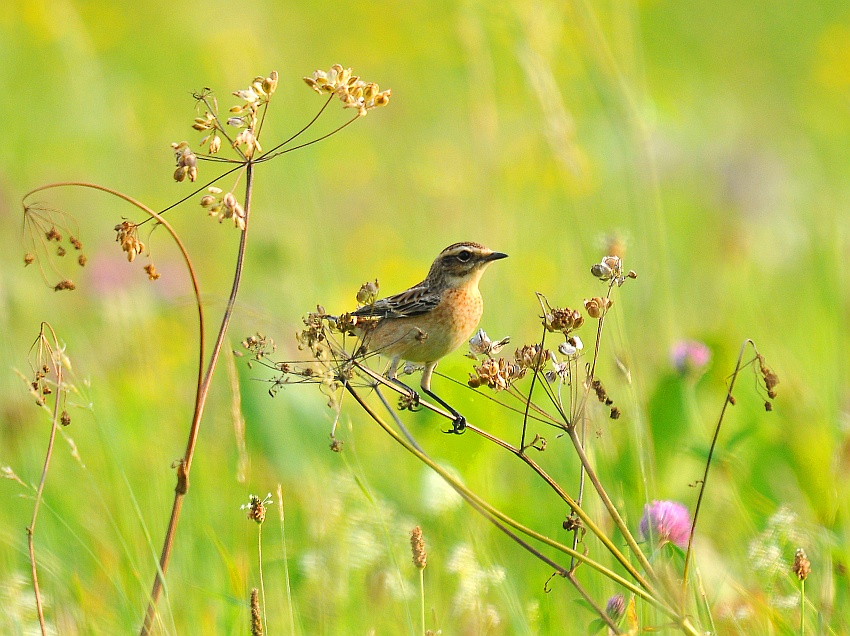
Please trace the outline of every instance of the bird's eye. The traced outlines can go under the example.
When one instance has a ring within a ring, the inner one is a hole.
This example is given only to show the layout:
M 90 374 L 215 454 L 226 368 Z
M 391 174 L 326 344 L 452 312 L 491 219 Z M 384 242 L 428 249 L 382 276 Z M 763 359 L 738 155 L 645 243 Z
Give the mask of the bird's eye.
M 471 252 L 467 250 L 463 250 L 457 254 L 457 259 L 462 262 L 468 262 L 471 258 L 472 257 L 472 253 Z

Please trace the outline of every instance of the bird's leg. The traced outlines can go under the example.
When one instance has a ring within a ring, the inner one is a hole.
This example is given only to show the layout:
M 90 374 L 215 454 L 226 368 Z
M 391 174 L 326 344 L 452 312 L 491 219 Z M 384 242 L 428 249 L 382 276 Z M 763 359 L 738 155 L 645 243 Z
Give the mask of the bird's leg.
M 398 379 L 397 374 L 399 359 L 393 359 L 388 370 L 385 375 L 390 382 L 402 388 L 406 391 L 406 395 L 399 399 L 403 409 L 404 408 L 411 410 L 419 406 L 420 397 L 416 391 L 405 383 Z M 403 403 L 406 398 L 407 404 Z
M 444 432 L 450 434 L 462 434 L 466 431 L 467 423 L 466 418 L 441 398 L 430 390 L 430 381 L 437 362 L 427 363 L 423 371 L 420 386 L 423 391 L 434 400 L 450 412 L 454 419 L 452 429 Z

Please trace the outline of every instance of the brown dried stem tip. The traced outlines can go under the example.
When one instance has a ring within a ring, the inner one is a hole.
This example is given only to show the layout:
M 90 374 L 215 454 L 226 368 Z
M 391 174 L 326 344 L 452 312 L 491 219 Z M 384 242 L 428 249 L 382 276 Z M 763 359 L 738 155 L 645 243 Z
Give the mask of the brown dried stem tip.
M 805 581 L 811 571 L 811 564 L 802 548 L 798 548 L 795 553 L 794 561 L 792 567 L 792 571 L 800 581 Z
M 416 526 L 412 531 L 410 540 L 411 544 L 412 556 L 413 562 L 416 567 L 421 570 L 425 568 L 427 555 L 426 554 L 423 535 L 420 527 Z
M 259 604 L 259 594 L 257 588 L 252 588 L 250 597 L 251 617 L 251 636 L 263 636 L 263 630 L 260 607 Z

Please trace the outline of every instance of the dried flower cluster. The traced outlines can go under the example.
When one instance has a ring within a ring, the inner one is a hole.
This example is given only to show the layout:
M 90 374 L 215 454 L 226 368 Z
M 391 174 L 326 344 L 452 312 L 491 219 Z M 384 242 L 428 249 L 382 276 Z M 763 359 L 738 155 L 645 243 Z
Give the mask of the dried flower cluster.
M 357 76 L 353 76 L 351 68 L 345 69 L 340 64 L 334 64 L 329 71 L 316 70 L 311 77 L 304 77 L 304 81 L 319 94 L 334 94 L 341 100 L 345 108 L 357 108 L 359 116 L 365 116 L 368 111 L 388 104 L 391 94 L 391 90 L 380 91 L 378 84 L 370 82 L 364 82 Z
M 134 223 L 126 220 L 115 226 L 116 236 L 116 242 L 119 242 L 122 251 L 126 252 L 128 261 L 131 262 L 140 254 L 144 252 L 146 246 L 138 239 L 138 226 Z
M 181 182 L 188 178 L 190 182 L 194 182 L 197 178 L 198 174 L 197 163 L 197 157 L 191 149 L 186 141 L 178 142 L 173 142 L 171 146 L 174 152 L 177 167 L 174 173 L 174 178 L 176 182 Z
M 361 286 L 356 295 L 356 300 L 358 304 L 358 307 L 370 305 L 374 304 L 378 297 L 379 285 L 378 281 L 376 278 L 374 282 L 368 281 Z
M 504 346 L 510 342 L 510 337 L 506 337 L 496 341 L 492 341 L 483 329 L 479 329 L 475 335 L 469 341 L 469 350 L 466 356 L 476 361 L 480 355 L 490 357 L 499 353 Z
M 599 319 L 603 317 L 608 310 L 613 304 L 613 300 L 606 297 L 592 297 L 592 298 L 584 300 L 584 306 L 589 317 L 595 319 Z
M 251 353 L 255 360 L 260 360 L 266 356 L 272 354 L 276 351 L 276 343 L 272 338 L 268 338 L 259 332 L 254 335 L 249 336 L 240 344 Z
M 244 156 L 250 158 L 257 152 L 263 152 L 258 139 L 259 131 L 259 114 L 260 108 L 267 105 L 278 84 L 278 75 L 277 71 L 272 71 L 268 77 L 255 77 L 250 86 L 246 89 L 236 91 L 232 94 L 245 103 L 234 106 L 230 110 L 231 117 L 227 120 L 228 125 L 242 129 L 233 141 L 232 146 L 240 150 Z
M 525 376 L 526 370 L 519 362 L 511 362 L 502 357 L 498 358 L 486 358 L 480 366 L 474 368 L 474 373 L 470 374 L 468 385 L 473 388 L 485 386 L 496 391 L 506 390 L 517 380 Z
M 423 535 L 420 526 L 415 526 L 412 531 L 410 539 L 413 563 L 420 570 L 426 568 L 427 558 Z
M 794 560 L 792 566 L 792 571 L 798 580 L 802 581 L 806 580 L 811 571 L 811 564 L 805 552 L 802 548 L 798 548 L 795 552 Z
M 250 630 L 251 636 L 263 636 L 263 628 L 261 612 L 259 601 L 259 592 L 257 588 L 252 588 L 250 596 L 251 622 Z
M 214 186 L 210 186 L 207 194 L 202 197 L 200 202 L 201 206 L 205 208 L 210 216 L 218 218 L 219 222 L 223 222 L 226 219 L 232 219 L 235 227 L 243 231 L 246 226 L 246 213 L 243 207 L 237 200 L 233 193 L 229 192 L 222 194 L 222 190 Z
M 254 521 L 259 524 L 263 523 L 265 519 L 267 506 L 273 503 L 270 492 L 266 497 L 262 499 L 255 495 L 251 494 L 249 497 L 249 503 L 241 505 L 240 509 L 247 510 L 247 518 Z
M 627 278 L 635 279 L 638 275 L 633 270 L 625 271 L 623 267 L 621 258 L 618 256 L 607 256 L 602 259 L 600 263 L 594 264 L 591 268 L 591 273 L 600 280 L 621 286 Z
M 45 282 L 56 291 L 76 289 L 74 283 L 59 271 L 54 260 L 54 256 L 61 258 L 72 252 L 72 248 L 77 254 L 76 262 L 81 268 L 87 264 L 87 258 L 83 250 L 83 243 L 76 237 L 79 232 L 75 219 L 65 212 L 39 204 L 24 205 L 24 225 L 22 239 L 24 246 L 24 255 L 23 259 L 25 267 L 37 262 Z M 45 262 L 55 275 L 62 277 L 58 283 L 49 282 L 45 270 Z
M 584 319 L 578 310 L 574 310 L 566 308 L 551 308 L 544 314 L 543 323 L 546 329 L 551 332 L 561 332 L 566 336 L 573 330 L 582 326 Z

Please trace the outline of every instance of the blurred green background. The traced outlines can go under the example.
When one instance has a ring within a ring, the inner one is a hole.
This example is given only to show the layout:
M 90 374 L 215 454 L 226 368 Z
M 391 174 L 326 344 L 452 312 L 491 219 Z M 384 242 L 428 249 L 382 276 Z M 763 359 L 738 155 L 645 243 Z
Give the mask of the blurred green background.
M 178 255 L 162 231 L 147 240 L 162 278 L 153 283 L 113 243 L 113 225 L 138 214 L 114 199 L 91 192 L 54 191 L 36 197 L 76 216 L 89 259 L 85 270 L 70 269 L 78 291 L 55 293 L 22 261 L 20 196 L 52 180 L 85 180 L 113 186 L 159 210 L 192 190 L 173 181 L 172 141 L 198 142 L 191 91 L 210 86 L 226 109 L 231 92 L 276 68 L 281 79 L 263 135 L 266 148 L 305 125 L 323 102 L 300 78 L 337 62 L 393 91 L 391 103 L 323 142 L 258 169 L 244 283 L 230 331 L 231 346 L 257 330 L 278 341 L 280 358 L 298 356 L 293 337 L 302 316 L 321 302 L 331 313 L 350 309 L 360 283 L 378 277 L 384 294 L 420 281 L 437 252 L 457 240 L 475 240 L 511 255 L 484 276 L 484 329 L 519 346 L 540 336 L 536 290 L 571 308 L 604 289 L 588 272 L 616 239 L 639 278 L 620 289 L 603 342 L 600 374 L 624 415 L 615 423 L 596 413 L 593 448 L 602 476 L 635 529 L 646 500 L 676 499 L 693 508 L 702 463 L 739 345 L 752 337 L 782 381 L 774 412 L 765 414 L 754 376 L 745 372 L 719 444 L 700 526 L 697 557 L 720 633 L 765 633 L 770 615 L 780 634 L 797 620 L 786 599 L 794 590 L 782 572 L 766 575 L 751 558 L 760 538 L 781 543 L 786 562 L 802 544 L 813 562 L 808 598 L 837 633 L 847 633 L 850 445 L 848 334 L 850 221 L 850 9 L 845 2 L 659 0 L 591 2 L 384 2 L 122 3 L 28 0 L 0 11 L 0 110 L 6 114 L 0 159 L 0 462 L 29 484 L 39 479 L 50 423 L 26 392 L 27 353 L 42 320 L 50 321 L 66 344 L 80 390 L 66 435 L 77 445 L 80 463 L 59 438 L 35 540 L 49 622 L 62 634 L 128 633 L 138 629 L 170 507 L 175 477 L 169 466 L 183 452 L 194 392 L 196 344 L 191 298 Z M 583 634 L 593 617 L 563 580 L 544 593 L 549 571 L 456 501 L 349 403 L 342 408 L 342 455 L 327 449 L 333 414 L 311 387 L 290 387 L 271 400 L 260 368 L 236 360 L 250 463 L 244 483 L 239 481 L 231 385 L 222 359 L 205 418 L 161 612 L 161 634 L 247 634 L 249 589 L 258 584 L 255 526 L 238 506 L 281 485 L 287 513 L 285 547 L 276 505 L 263 529 L 269 633 L 291 633 L 284 566 L 288 564 L 296 634 L 413 634 L 418 621 L 417 575 L 410 561 L 407 532 L 421 524 L 429 556 L 425 587 L 430 626 L 449 634 Z M 405 419 L 425 447 L 492 503 L 563 542 L 565 509 L 520 463 L 473 436 L 444 437 L 437 419 L 421 412 Z M 16 481 L 0 481 L 0 632 L 33 633 L 25 530 L 33 502 Z M 168 215 L 196 260 L 211 325 L 217 322 L 227 297 L 239 233 L 211 221 L 193 199 Z M 434 387 L 474 421 L 513 440 L 520 422 L 482 397 L 437 377 Z M 681 338 L 699 339 L 712 347 L 712 363 L 702 377 L 678 375 L 668 353 Z M 551 437 L 541 461 L 573 491 L 578 467 L 567 441 Z M 617 588 L 582 569 L 579 576 L 601 603 Z M 439 370 L 464 382 L 471 363 L 458 351 Z M 334 103 L 311 131 L 327 132 L 350 116 Z M 201 165 L 201 180 L 217 174 L 214 165 Z

